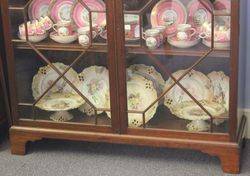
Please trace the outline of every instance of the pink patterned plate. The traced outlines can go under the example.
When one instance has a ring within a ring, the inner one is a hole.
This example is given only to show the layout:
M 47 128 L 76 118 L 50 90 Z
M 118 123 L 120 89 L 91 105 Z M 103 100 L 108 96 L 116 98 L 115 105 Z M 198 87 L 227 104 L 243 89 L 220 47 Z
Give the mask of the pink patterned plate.
M 71 21 L 71 14 L 70 16 L 72 6 L 73 6 L 74 1 L 72 0 L 53 0 L 53 1 L 50 6 L 50 15 L 52 20 L 56 23 L 59 21 Z
M 47 16 L 50 2 L 52 1 L 50 0 L 33 0 L 30 4 L 28 8 L 28 15 L 30 20 L 38 19 L 43 16 Z
M 183 4 L 178 0 L 161 0 L 155 5 L 151 13 L 151 23 L 152 27 L 161 26 L 163 25 L 168 26 L 166 30 L 166 34 L 168 35 L 176 32 L 176 28 L 178 24 L 181 24 L 186 23 L 187 17 L 187 13 L 185 8 Z
M 200 27 L 205 21 L 210 22 L 212 17 L 211 13 L 213 9 L 213 7 L 212 3 L 208 0 L 201 0 L 203 1 L 197 0 L 193 0 L 188 4 L 187 8 L 188 10 L 188 23 L 190 24 L 194 27 Z
M 214 2 L 214 6 L 215 10 L 225 10 L 229 12 L 231 11 L 231 4 L 230 0 L 217 0 Z
M 89 19 L 89 12 L 85 6 L 84 8 L 85 4 L 90 10 L 96 11 L 98 12 L 92 12 L 92 24 L 95 24 L 99 26 L 105 26 L 106 24 L 106 8 L 105 3 L 101 0 L 82 0 L 82 3 L 76 3 L 72 11 L 72 18 L 77 26 L 80 27 L 88 26 L 90 22 Z

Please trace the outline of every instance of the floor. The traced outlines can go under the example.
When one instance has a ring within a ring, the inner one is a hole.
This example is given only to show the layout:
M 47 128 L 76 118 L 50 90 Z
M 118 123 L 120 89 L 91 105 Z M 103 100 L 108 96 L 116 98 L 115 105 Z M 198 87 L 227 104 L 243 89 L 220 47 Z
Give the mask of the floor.
M 126 145 L 101 144 L 95 143 L 52 140 L 44 140 L 28 144 L 28 154 L 24 156 L 19 156 L 11 155 L 8 141 L 4 142 L 0 148 L 0 175 L 3 176 L 212 176 L 231 175 L 229 174 L 223 174 L 221 170 L 219 160 L 215 157 L 211 157 L 203 153 L 187 150 L 168 149 L 130 146 Z M 250 142 L 248 140 L 242 160 L 243 166 L 242 164 L 241 176 L 250 176 Z

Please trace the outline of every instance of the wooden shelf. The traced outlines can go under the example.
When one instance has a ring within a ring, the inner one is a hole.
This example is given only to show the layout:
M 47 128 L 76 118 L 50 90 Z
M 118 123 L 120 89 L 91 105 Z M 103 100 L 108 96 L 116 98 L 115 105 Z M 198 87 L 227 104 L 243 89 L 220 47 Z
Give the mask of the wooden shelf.
M 36 48 L 40 50 L 46 50 L 63 51 L 83 51 L 87 49 L 76 42 L 69 44 L 61 44 L 48 39 L 42 42 L 38 43 L 33 43 Z M 88 50 L 88 51 L 99 52 L 107 52 L 107 45 L 104 43 L 93 43 L 93 44 Z M 27 43 L 23 41 L 18 39 L 16 39 L 12 40 L 13 43 L 15 48 L 20 49 L 32 49 Z
M 147 49 L 147 48 L 134 45 L 134 46 L 131 45 L 127 47 L 127 51 L 128 53 L 141 54 L 146 54 L 150 52 L 152 54 L 157 55 L 161 55 L 180 56 L 195 56 L 200 57 L 202 56 L 210 50 L 210 48 L 206 46 L 201 43 L 191 48 L 185 49 L 178 48 L 174 47 L 167 43 L 165 45 L 159 48 L 153 50 Z M 223 57 L 225 58 L 230 57 L 230 50 L 216 50 L 216 49 L 209 54 L 209 57 Z
M 150 53 L 156 55 L 180 56 L 189 56 L 200 57 L 202 56 L 210 50 L 210 48 L 202 44 L 198 44 L 197 46 L 190 48 L 186 49 L 182 49 L 173 47 L 168 44 L 166 44 L 160 48 L 152 50 L 150 50 L 145 47 L 141 47 L 140 45 L 133 44 L 129 44 L 127 45 L 126 46 L 126 51 L 131 54 L 145 54 Z M 49 39 L 39 43 L 34 43 L 34 45 L 37 49 L 42 50 L 74 51 L 82 51 L 86 49 L 80 45 L 76 42 L 69 44 L 63 44 L 57 43 Z M 107 44 L 103 42 L 101 43 L 93 43 L 91 47 L 87 50 L 89 51 L 94 52 L 108 52 Z M 214 50 L 209 55 L 209 57 L 217 57 L 226 58 L 230 57 L 230 50 Z M 17 39 L 13 39 L 14 47 L 18 49 L 32 49 L 27 43 L 21 40 Z

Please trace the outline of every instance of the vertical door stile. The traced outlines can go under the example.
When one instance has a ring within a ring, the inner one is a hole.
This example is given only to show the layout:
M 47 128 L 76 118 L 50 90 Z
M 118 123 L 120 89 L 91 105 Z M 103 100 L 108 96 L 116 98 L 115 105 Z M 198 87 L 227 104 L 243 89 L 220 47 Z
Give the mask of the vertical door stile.
M 107 36 L 108 44 L 108 53 L 109 63 L 108 61 L 109 67 L 110 88 L 111 94 L 110 93 L 111 104 L 112 124 L 112 129 L 114 133 L 120 133 L 120 117 L 119 112 L 120 108 L 119 107 L 119 98 L 118 89 L 119 83 L 117 82 L 121 79 L 118 78 L 117 63 L 118 59 L 117 54 L 117 45 L 116 32 L 117 34 L 116 25 L 116 18 L 115 13 L 116 15 L 115 1 L 113 0 L 108 0 L 106 4 L 107 6 L 107 24 L 108 38 Z
M 229 124 L 229 128 L 230 140 L 232 141 L 236 141 L 237 131 L 237 98 L 238 86 L 235 85 L 238 85 L 238 64 L 239 44 L 239 2 L 240 1 L 236 0 L 231 2 L 231 11 L 232 9 L 231 16 L 231 26 L 233 26 L 231 29 L 231 38 L 232 36 L 231 43 L 231 62 L 230 89 L 230 101 Z
M 119 109 L 120 127 L 120 133 L 124 135 L 127 131 L 128 122 L 127 121 L 127 104 L 126 83 L 126 70 L 125 49 L 124 28 L 124 23 L 123 4 L 123 0 L 116 0 L 115 3 L 115 14 L 114 12 L 115 20 L 115 42 L 116 48 L 115 46 L 117 64 L 118 86 Z

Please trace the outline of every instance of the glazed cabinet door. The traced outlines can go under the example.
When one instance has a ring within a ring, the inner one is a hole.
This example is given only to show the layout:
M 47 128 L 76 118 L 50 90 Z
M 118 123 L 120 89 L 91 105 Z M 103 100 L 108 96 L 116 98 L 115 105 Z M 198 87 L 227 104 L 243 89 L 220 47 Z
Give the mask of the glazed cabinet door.
M 113 29 L 112 14 L 112 1 L 108 0 L 10 0 L 5 2 L 5 12 L 8 12 L 8 16 L 5 16 L 5 32 L 7 41 L 12 47 L 6 49 L 8 56 L 8 63 L 12 108 L 12 113 L 15 125 L 25 125 L 39 127 L 46 127 L 79 130 L 112 132 L 112 128 L 117 129 L 118 128 L 116 116 L 116 93 L 115 82 L 116 78 L 114 62 L 112 42 L 108 42 L 112 37 Z
M 234 29 L 230 28 L 235 24 L 235 18 L 231 19 L 231 5 L 236 5 L 238 1 L 222 0 L 213 1 L 209 0 L 122 0 L 118 3 L 123 12 L 124 23 L 119 23 L 123 28 L 123 49 L 120 54 L 121 55 L 119 64 L 120 77 L 125 82 L 120 84 L 120 91 L 126 92 L 126 96 L 124 96 L 121 106 L 125 107 L 122 128 L 125 133 L 133 134 L 166 136 L 177 137 L 186 137 L 204 139 L 210 138 L 215 135 L 221 136 L 220 140 L 229 140 L 229 132 L 233 132 L 234 120 L 235 109 L 232 103 L 236 103 L 236 97 L 231 99 L 230 95 L 235 93 L 234 87 L 230 87 L 235 81 L 234 63 L 236 63 L 237 58 L 230 57 L 233 52 L 231 47 L 232 43 L 236 46 L 230 39 Z M 236 12 L 233 13 L 237 16 Z

